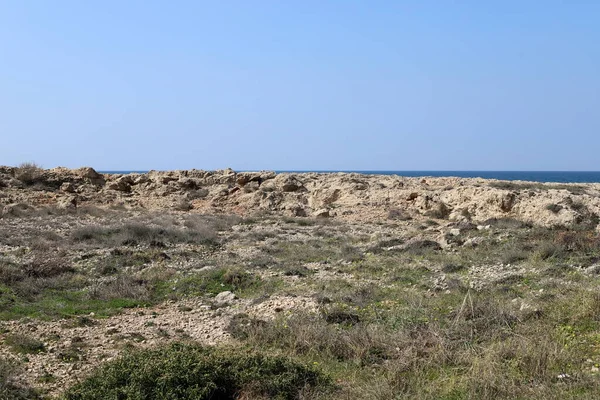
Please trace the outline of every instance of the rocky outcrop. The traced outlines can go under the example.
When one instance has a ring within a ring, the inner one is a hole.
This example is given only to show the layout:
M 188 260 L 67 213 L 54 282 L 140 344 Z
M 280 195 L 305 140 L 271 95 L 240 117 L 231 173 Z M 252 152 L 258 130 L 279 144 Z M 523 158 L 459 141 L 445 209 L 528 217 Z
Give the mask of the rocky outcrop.
M 213 171 L 192 170 L 174 171 L 153 171 L 143 174 L 111 175 L 98 173 L 92 168 L 40 170 L 33 185 L 19 180 L 18 168 L 0 166 L 0 208 L 14 204 L 45 205 L 54 204 L 67 207 L 84 204 L 107 205 L 114 203 L 131 207 L 142 207 L 148 209 L 172 209 L 175 205 L 186 204 L 186 207 L 175 207 L 189 212 L 232 213 L 247 215 L 263 212 L 270 212 L 293 216 L 317 216 L 359 221 L 385 220 L 391 215 L 402 215 L 403 219 L 422 218 L 480 222 L 493 218 L 513 218 L 545 226 L 562 225 L 597 221 L 600 211 L 600 184 L 560 184 L 525 182 L 509 182 L 479 179 L 457 178 L 414 178 L 380 175 L 364 175 L 353 173 L 310 173 L 278 174 L 268 171 L 238 173 L 230 169 Z

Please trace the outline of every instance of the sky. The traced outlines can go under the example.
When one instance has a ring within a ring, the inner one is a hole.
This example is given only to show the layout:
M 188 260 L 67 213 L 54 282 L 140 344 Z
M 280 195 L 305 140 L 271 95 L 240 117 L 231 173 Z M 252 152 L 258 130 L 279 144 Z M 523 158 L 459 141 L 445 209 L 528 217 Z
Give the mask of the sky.
M 199 169 L 272 170 L 600 170 L 600 1 L 467 0 L 361 1 L 344 0 L 136 1 L 0 0 L 0 166 L 32 161 L 46 168 L 91 166 L 99 170 Z

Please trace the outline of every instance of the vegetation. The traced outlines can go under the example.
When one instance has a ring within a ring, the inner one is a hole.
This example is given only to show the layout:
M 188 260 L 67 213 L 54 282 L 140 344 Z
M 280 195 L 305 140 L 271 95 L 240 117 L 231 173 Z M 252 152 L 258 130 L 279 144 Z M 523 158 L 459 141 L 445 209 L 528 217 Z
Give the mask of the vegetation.
M 21 386 L 13 382 L 15 377 L 18 372 L 14 365 L 6 360 L 0 359 L 0 398 L 4 400 L 33 400 L 41 398 L 36 392 L 30 388 Z
M 566 190 L 573 194 L 583 194 L 587 192 L 585 186 L 573 184 L 555 184 L 549 183 L 527 182 L 501 181 L 493 181 L 488 185 L 500 189 L 517 191 L 520 190 L 532 190 L 536 191 L 549 190 Z
M 412 221 L 392 211 L 393 224 L 354 224 L 315 219 L 256 216 L 251 219 L 204 216 L 179 213 L 157 215 L 148 212 L 99 209 L 74 214 L 41 212 L 39 208 L 3 218 L 0 233 L 0 319 L 52 324 L 58 337 L 48 337 L 49 330 L 17 329 L 15 323 L 0 325 L 0 335 L 4 352 L 26 364 L 40 358 L 76 368 L 102 360 L 92 356 L 85 338 L 70 332 L 68 345 L 63 345 L 60 329 L 106 335 L 123 356 L 106 363 L 63 395 L 65 399 L 123 398 L 302 399 L 580 399 L 593 398 L 600 388 L 600 241 L 593 214 L 577 203 L 561 202 L 560 207 L 576 209 L 583 218 L 572 226 L 541 227 L 506 217 L 475 222 L 440 221 L 448 216 L 448 209 L 434 210 L 430 220 Z M 165 345 L 172 340 L 190 340 L 188 325 L 205 324 L 208 332 L 226 326 L 234 347 L 204 347 L 190 342 Z M 146 315 L 135 331 L 107 324 L 102 320 L 132 307 L 141 307 L 127 315 Z M 0 398 L 35 398 L 33 392 L 14 385 L 8 377 L 0 388 Z M 162 322 L 160 314 L 163 307 L 174 309 L 187 325 L 174 330 Z M 49 388 L 60 374 L 42 374 L 31 383 Z M 221 304 L 214 297 L 229 290 L 237 296 L 233 307 Z M 161 346 L 135 350 L 163 340 Z M 550 212 L 564 212 L 552 204 Z
M 13 352 L 24 354 L 34 354 L 46 351 L 45 350 L 45 347 L 43 342 L 34 338 L 29 336 L 17 335 L 9 335 L 5 338 L 4 343 L 10 347 Z
M 35 163 L 31 162 L 26 162 L 21 164 L 16 168 L 15 173 L 15 178 L 27 185 L 31 185 L 37 182 L 42 176 L 43 170 L 40 166 Z
M 175 343 L 165 347 L 129 353 L 116 360 L 105 365 L 90 377 L 71 388 L 63 396 L 65 400 L 120 399 L 137 400 L 168 399 L 194 400 L 225 399 L 296 399 L 301 395 L 305 396 L 328 390 L 331 386 L 330 380 L 313 367 L 307 367 L 286 357 L 264 355 L 248 351 L 238 351 L 231 349 L 209 348 L 191 344 Z

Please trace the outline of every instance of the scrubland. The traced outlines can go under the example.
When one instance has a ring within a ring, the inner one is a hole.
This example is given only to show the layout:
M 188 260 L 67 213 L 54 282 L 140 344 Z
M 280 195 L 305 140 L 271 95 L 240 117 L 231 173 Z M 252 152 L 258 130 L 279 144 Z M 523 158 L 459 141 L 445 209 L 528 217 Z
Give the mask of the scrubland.
M 580 217 L 568 224 L 535 224 L 507 211 L 504 216 L 478 220 L 464 213 L 461 218 L 450 218 L 450 206 L 416 214 L 401 206 L 387 206 L 384 217 L 370 221 L 326 216 L 319 218 L 267 210 L 240 213 L 210 212 L 205 209 L 151 209 L 113 202 L 80 204 L 71 208 L 25 201 L 11 204 L 0 220 L 0 399 L 472 399 L 593 399 L 600 388 L 600 241 L 595 213 L 580 209 Z M 561 213 L 566 204 L 544 208 L 544 213 Z M 494 190 L 533 190 L 528 187 Z

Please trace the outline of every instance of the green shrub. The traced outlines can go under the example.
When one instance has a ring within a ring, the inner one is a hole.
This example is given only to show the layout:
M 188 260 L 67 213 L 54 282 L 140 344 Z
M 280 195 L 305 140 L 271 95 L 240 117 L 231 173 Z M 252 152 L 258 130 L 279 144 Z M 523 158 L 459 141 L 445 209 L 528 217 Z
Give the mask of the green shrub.
M 5 344 L 9 346 L 14 352 L 24 354 L 33 354 L 43 352 L 45 351 L 44 343 L 36 339 L 29 336 L 23 335 L 8 335 L 5 340 Z
M 39 399 L 39 396 L 30 388 L 19 386 L 12 382 L 12 379 L 16 372 L 14 366 L 6 360 L 0 359 L 0 399 L 7 400 L 28 400 Z
M 273 399 L 295 399 L 308 390 L 326 390 L 331 386 L 330 380 L 312 367 L 308 367 L 281 356 L 268 356 L 255 353 L 230 349 L 209 348 L 194 344 L 174 343 L 161 348 L 132 352 L 102 366 L 88 378 L 72 387 L 63 396 L 64 400 L 120 399 L 124 400 L 181 399 L 199 400 L 208 399 L 266 398 Z

